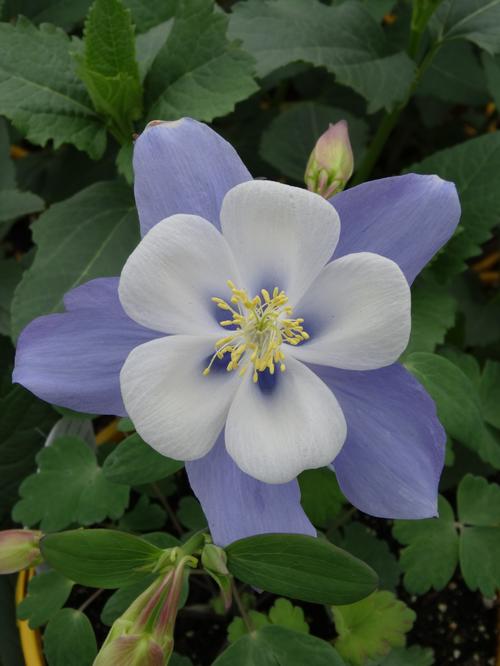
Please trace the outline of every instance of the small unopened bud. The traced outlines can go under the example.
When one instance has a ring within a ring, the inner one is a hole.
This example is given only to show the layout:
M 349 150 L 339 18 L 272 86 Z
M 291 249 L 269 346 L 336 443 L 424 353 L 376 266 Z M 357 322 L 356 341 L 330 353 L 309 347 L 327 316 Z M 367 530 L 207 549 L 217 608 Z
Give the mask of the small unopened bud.
M 141 635 L 124 635 L 110 642 L 102 648 L 92 665 L 94 666 L 163 666 L 166 662 L 167 656 L 158 643 L 145 633 Z
M 344 119 L 334 124 L 330 124 L 329 128 L 318 140 L 310 156 L 305 173 L 305 182 L 309 190 L 327 198 L 338 192 L 342 191 L 353 173 L 354 163 L 353 155 L 348 132 L 348 125 Z
M 0 531 L 0 574 L 8 574 L 20 571 L 30 566 L 38 564 L 42 561 L 39 544 L 42 533 L 37 531 L 18 529 Z
M 223 549 L 213 544 L 206 544 L 202 550 L 201 559 L 203 567 L 208 574 L 213 578 L 220 588 L 221 596 L 226 610 L 231 606 L 232 600 L 231 577 L 227 568 L 227 555 Z

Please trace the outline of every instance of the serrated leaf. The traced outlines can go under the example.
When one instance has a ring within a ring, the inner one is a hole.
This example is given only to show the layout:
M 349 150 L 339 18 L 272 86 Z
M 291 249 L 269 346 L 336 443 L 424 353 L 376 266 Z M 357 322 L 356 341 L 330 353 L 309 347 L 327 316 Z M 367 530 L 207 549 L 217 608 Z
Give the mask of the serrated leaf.
M 304 664 L 314 664 L 314 666 L 345 666 L 345 662 L 340 657 L 334 648 L 327 642 L 315 637 L 299 633 L 274 625 L 266 626 L 251 634 L 246 634 L 231 646 L 213 662 L 213 666 L 304 666 Z
M 86 443 L 74 437 L 67 436 L 57 440 L 40 452 L 37 457 L 39 471 L 24 480 L 20 488 L 21 499 L 13 509 L 13 520 L 27 526 L 33 526 L 39 524 L 42 531 L 47 532 L 61 530 L 73 523 L 88 525 L 102 521 L 106 517 L 117 519 L 122 515 L 128 503 L 129 487 L 113 483 L 106 479 L 97 463 L 95 456 Z
M 344 659 L 355 666 L 364 666 L 366 659 L 386 655 L 392 647 L 403 647 L 406 642 L 406 635 L 410 630 L 417 615 L 401 601 L 397 599 L 393 593 L 386 591 L 377 591 L 365 599 L 350 605 L 338 606 L 332 608 L 335 625 L 339 636 L 334 643 L 337 650 Z
M 367 662 L 366 666 L 432 666 L 434 663 L 433 653 L 431 649 L 418 646 L 413 646 L 409 648 L 395 648 L 385 657 L 372 661 Z
M 249 629 L 241 617 L 235 617 L 230 623 L 227 628 L 227 639 L 229 643 L 234 643 L 244 636 L 249 633 Z M 270 624 L 266 614 L 254 610 L 250 610 L 246 612 L 254 630 L 258 630 L 265 626 Z
M 461 202 L 462 214 L 460 223 L 456 234 L 432 263 L 432 271 L 441 279 L 448 279 L 465 269 L 465 260 L 480 253 L 482 244 L 490 238 L 492 228 L 497 225 L 500 218 L 500 191 L 496 184 L 496 175 L 500 167 L 500 133 L 490 133 L 438 152 L 410 167 L 406 171 L 427 174 L 435 174 L 456 184 Z
M 116 588 L 139 581 L 152 572 L 163 551 L 144 539 L 116 530 L 98 529 L 84 530 L 80 529 L 45 536 L 40 543 L 43 556 L 53 568 L 77 583 L 91 587 Z
M 48 22 L 55 24 L 69 30 L 77 23 L 82 22 L 88 10 L 91 0 L 72 0 L 69 2 L 66 0 L 45 0 L 41 3 L 40 0 L 6 0 L 6 10 L 7 14 L 13 17 L 18 14 L 28 17 L 32 21 L 37 24 Z
M 254 64 L 252 58 L 233 43 L 229 42 L 226 36 L 228 18 L 224 13 L 215 11 L 212 0 L 193 0 L 188 3 L 180 3 L 174 23 L 166 42 L 159 52 L 146 79 L 146 89 L 149 109 L 148 119 L 160 118 L 177 119 L 183 116 L 189 116 L 202 120 L 209 121 L 232 111 L 236 103 L 248 97 L 257 90 L 253 75 Z
M 375 534 L 363 524 L 356 522 L 351 522 L 343 530 L 343 537 L 338 544 L 340 546 L 372 567 L 379 577 L 379 587 L 393 591 L 398 586 L 401 571 L 397 560 L 390 550 L 386 541 L 382 539 L 377 538 Z
M 272 624 L 278 625 L 297 632 L 307 634 L 309 633 L 309 626 L 305 620 L 304 613 L 301 607 L 293 605 L 288 599 L 279 598 L 278 597 L 269 611 L 269 619 Z
M 67 608 L 59 611 L 48 624 L 44 633 L 44 652 L 48 662 L 48 666 L 91 666 L 97 654 L 97 645 L 93 628 L 87 616 L 77 610 Z
M 33 228 L 34 240 L 38 248 L 33 264 L 25 273 L 15 293 L 12 305 L 12 330 L 16 337 L 24 326 L 36 316 L 61 310 L 63 296 L 69 290 L 93 278 L 117 275 L 139 240 L 137 216 L 130 189 L 122 183 L 111 181 L 94 184 L 65 201 L 55 204 L 39 218 Z
M 174 16 L 179 4 L 179 0 L 123 0 L 123 4 L 132 11 L 133 20 L 139 33 L 145 32 L 157 25 L 168 20 Z
M 142 109 L 142 87 L 139 77 L 139 71 L 135 56 L 135 37 L 130 11 L 125 8 L 120 0 L 95 0 L 85 23 L 83 53 L 76 56 L 79 64 L 78 72 L 85 84 L 97 112 L 105 118 L 111 130 L 121 143 L 130 142 L 133 131 L 133 121 L 141 117 Z
M 415 65 L 405 53 L 391 54 L 383 31 L 365 7 L 359 3 L 349 2 L 336 6 L 326 6 L 314 0 L 252 0 L 235 5 L 231 19 L 230 36 L 242 40 L 244 48 L 257 59 L 257 74 L 262 77 L 279 68 L 296 61 L 304 61 L 319 67 L 324 67 L 335 74 L 338 82 L 351 87 L 369 100 L 369 113 L 385 107 L 389 107 L 404 99 L 413 80 Z
M 97 160 L 103 154 L 106 143 L 106 134 L 101 122 L 94 110 L 83 85 L 76 77 L 70 52 L 70 40 L 63 31 L 49 24 L 44 24 L 38 29 L 27 20 L 20 17 L 15 25 L 0 23 L 0 39 L 2 46 L 0 53 L 0 113 L 9 118 L 18 130 L 34 143 L 42 145 L 53 139 L 55 149 L 64 143 L 71 143 Z
M 315 526 L 326 528 L 333 518 L 339 513 L 346 501 L 341 491 L 333 471 L 327 468 L 319 468 L 321 469 L 307 470 L 301 473 L 299 477 L 299 482 L 301 494 L 301 503 L 306 513 Z
M 260 148 L 260 153 L 262 157 L 284 175 L 298 182 L 303 183 L 305 170 L 310 154 L 321 134 L 327 130 L 330 123 L 334 123 L 342 119 L 347 120 L 349 128 L 349 137 L 353 150 L 355 162 L 359 162 L 365 149 L 368 131 L 365 121 L 344 110 L 331 107 L 313 102 L 299 102 L 284 111 L 274 119 L 263 133 Z
M 183 467 L 183 463 L 163 456 L 146 444 L 138 434 L 134 433 L 117 445 L 105 461 L 103 465 L 103 472 L 106 478 L 110 481 L 132 485 L 140 485 L 157 481 L 173 474 Z
M 158 529 L 162 528 L 166 520 L 166 512 L 156 503 L 151 502 L 146 495 L 141 495 L 138 501 L 131 511 L 124 514 L 119 523 L 119 528 L 123 530 L 135 532 L 146 532 L 150 530 Z
M 27 595 L 21 602 L 18 607 L 17 612 L 18 618 L 29 621 L 30 628 L 37 628 L 48 621 L 60 610 L 67 600 L 71 592 L 74 583 L 56 571 L 48 571 L 39 573 L 31 579 L 28 585 L 28 591 Z
M 422 352 L 433 352 L 438 344 L 443 343 L 446 333 L 454 324 L 457 306 L 456 301 L 447 288 L 428 277 L 417 281 L 412 289 L 412 326 L 410 340 L 405 351 L 405 356 L 417 351 Z
M 407 546 L 401 553 L 400 563 L 404 573 L 404 583 L 409 592 L 422 595 L 432 587 L 438 590 L 443 589 L 452 577 L 458 562 L 458 537 L 455 525 L 455 519 L 453 511 L 446 499 L 439 497 L 439 517 L 416 521 L 395 521 L 393 531 L 394 537 Z
M 440 41 L 459 39 L 465 39 L 470 41 L 490 53 L 496 53 L 500 51 L 500 0 L 444 0 L 432 18 L 430 24 L 433 31 Z
M 226 548 L 228 569 L 235 576 L 244 582 L 273 593 L 315 603 L 351 603 L 364 597 L 371 593 L 377 584 L 377 577 L 370 567 L 346 552 L 325 541 L 303 535 L 289 534 L 267 534 L 242 539 L 232 543 Z

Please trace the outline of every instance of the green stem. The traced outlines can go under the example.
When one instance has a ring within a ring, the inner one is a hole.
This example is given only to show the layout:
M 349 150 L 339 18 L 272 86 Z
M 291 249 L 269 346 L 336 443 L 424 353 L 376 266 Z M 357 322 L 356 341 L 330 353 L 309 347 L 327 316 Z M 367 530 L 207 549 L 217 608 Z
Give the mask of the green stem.
M 235 601 L 241 616 L 249 632 L 251 633 L 255 631 L 255 627 L 251 619 L 244 606 L 234 579 L 232 579 L 231 582 L 233 597 Z

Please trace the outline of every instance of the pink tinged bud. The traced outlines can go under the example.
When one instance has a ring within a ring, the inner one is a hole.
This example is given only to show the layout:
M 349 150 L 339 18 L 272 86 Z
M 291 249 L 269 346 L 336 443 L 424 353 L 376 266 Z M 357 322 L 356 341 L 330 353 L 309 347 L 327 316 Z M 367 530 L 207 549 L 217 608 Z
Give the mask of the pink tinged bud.
M 305 182 L 309 190 L 321 195 L 325 198 L 329 198 L 337 192 L 342 191 L 353 173 L 354 161 L 348 130 L 348 125 L 344 119 L 334 124 L 330 124 L 329 128 L 318 140 L 312 152 L 307 165 L 305 175 Z
M 42 533 L 38 531 L 15 529 L 0 532 L 0 574 L 8 574 L 20 571 L 30 566 L 39 564 L 42 560 L 39 548 L 39 543 Z
M 93 666 L 163 666 L 167 661 L 167 655 L 157 642 L 150 636 L 143 634 L 141 635 L 124 635 L 112 641 L 103 647 L 94 661 Z

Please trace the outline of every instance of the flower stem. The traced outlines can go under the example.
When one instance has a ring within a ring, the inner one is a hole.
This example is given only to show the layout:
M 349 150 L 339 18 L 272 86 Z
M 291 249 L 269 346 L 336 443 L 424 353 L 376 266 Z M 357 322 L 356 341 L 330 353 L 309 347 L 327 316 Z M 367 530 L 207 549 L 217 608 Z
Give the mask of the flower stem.
M 236 584 L 232 578 L 231 583 L 233 595 L 233 599 L 234 599 L 238 608 L 240 614 L 249 632 L 255 632 L 255 627 L 251 619 L 244 606 Z

